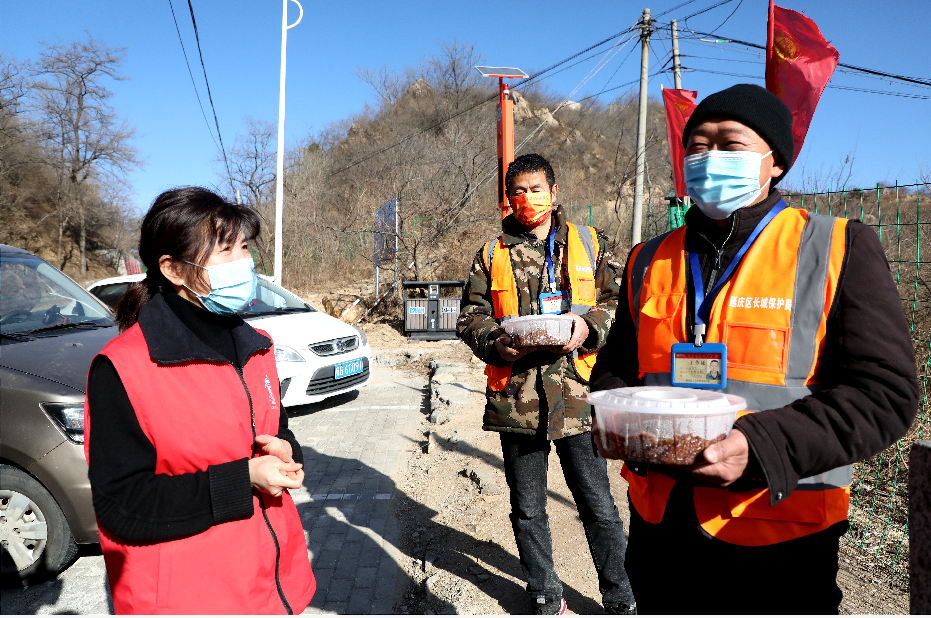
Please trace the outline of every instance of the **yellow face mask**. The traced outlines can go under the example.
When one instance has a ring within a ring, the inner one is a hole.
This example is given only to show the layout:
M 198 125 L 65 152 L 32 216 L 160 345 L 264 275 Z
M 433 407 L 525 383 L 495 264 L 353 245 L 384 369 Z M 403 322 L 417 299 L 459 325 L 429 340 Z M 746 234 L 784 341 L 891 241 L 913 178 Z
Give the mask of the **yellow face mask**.
M 517 220 L 524 225 L 531 226 L 536 226 L 545 222 L 549 216 L 552 210 L 551 193 L 542 191 L 520 194 L 509 199 L 511 207 Z

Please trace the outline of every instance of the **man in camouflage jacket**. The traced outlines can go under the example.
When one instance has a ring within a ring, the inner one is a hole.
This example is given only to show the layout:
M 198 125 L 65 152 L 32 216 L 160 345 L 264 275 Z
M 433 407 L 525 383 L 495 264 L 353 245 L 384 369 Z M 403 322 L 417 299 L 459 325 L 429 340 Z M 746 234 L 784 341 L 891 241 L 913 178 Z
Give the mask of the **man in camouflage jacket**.
M 563 613 L 562 584 L 555 572 L 546 504 L 548 457 L 552 443 L 556 448 L 566 481 L 576 503 L 598 574 L 603 606 L 611 613 L 632 613 L 633 601 L 623 564 L 626 543 L 621 522 L 610 491 L 605 460 L 598 455 L 591 442 L 591 406 L 584 401 L 589 388 L 576 371 L 571 351 L 577 348 L 580 355 L 596 352 L 606 341 L 618 305 L 620 267 L 607 248 L 607 238 L 598 231 L 598 254 L 593 265 L 597 304 L 575 320 L 572 339 L 567 346 L 514 349 L 494 314 L 491 276 L 484 245 L 476 252 L 457 325 L 458 336 L 488 365 L 511 368 L 510 382 L 499 393 L 487 387 L 483 429 L 500 432 L 505 473 L 511 495 L 511 520 L 534 613 Z M 559 290 L 569 291 L 567 267 L 568 230 L 564 210 L 560 206 L 542 222 L 530 223 L 520 207 L 502 222 L 502 243 L 509 251 L 517 291 L 519 316 L 541 314 L 540 294 L 549 290 L 546 254 L 549 234 L 555 224 L 554 271 Z M 513 208 L 523 194 L 550 193 L 549 204 L 558 192 L 553 170 L 543 157 L 534 154 L 518 157 L 509 167 L 505 182 Z

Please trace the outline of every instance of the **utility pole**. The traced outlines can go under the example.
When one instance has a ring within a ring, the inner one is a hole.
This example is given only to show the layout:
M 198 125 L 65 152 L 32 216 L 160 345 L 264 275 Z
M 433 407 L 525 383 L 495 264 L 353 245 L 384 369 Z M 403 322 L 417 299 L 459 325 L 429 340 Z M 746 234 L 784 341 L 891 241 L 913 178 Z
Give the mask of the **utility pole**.
M 678 41 L 677 28 L 677 21 L 673 20 L 671 23 L 671 32 L 673 56 L 673 64 L 674 84 L 676 89 L 681 89 L 681 76 Z
M 647 94 L 649 51 L 649 41 L 652 30 L 652 22 L 650 8 L 645 8 L 642 15 L 641 24 L 641 38 L 642 46 L 638 125 L 635 189 L 632 222 L 632 246 L 641 242 L 641 236 L 643 205 L 643 190 L 645 170 L 645 141 L 647 110 Z
M 274 250 L 274 280 L 276 284 L 281 285 L 282 279 L 282 247 L 283 225 L 283 176 L 285 109 L 286 60 L 287 40 L 287 31 L 299 24 L 303 16 L 303 9 L 298 0 L 283 0 L 281 51 L 280 72 L 279 111 L 277 146 L 276 189 L 275 233 Z M 295 24 L 288 25 L 288 1 L 294 2 L 301 11 Z

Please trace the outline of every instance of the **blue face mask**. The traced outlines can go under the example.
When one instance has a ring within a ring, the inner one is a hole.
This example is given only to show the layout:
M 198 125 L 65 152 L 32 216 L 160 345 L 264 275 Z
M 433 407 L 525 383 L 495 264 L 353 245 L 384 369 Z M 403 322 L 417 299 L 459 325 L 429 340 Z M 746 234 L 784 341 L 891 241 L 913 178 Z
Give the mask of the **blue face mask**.
M 760 188 L 759 179 L 762 159 L 772 153 L 761 154 L 756 152 L 738 151 L 708 151 L 684 157 L 684 173 L 688 194 L 704 214 L 713 219 L 726 219 L 735 211 L 751 204 L 769 183 L 769 180 Z
M 257 283 L 254 268 L 254 260 L 250 257 L 226 263 L 205 267 L 188 262 L 193 265 L 207 270 L 211 287 L 210 292 L 206 295 L 201 295 L 188 288 L 199 300 L 206 309 L 214 313 L 222 315 L 232 315 L 239 311 L 254 298 Z

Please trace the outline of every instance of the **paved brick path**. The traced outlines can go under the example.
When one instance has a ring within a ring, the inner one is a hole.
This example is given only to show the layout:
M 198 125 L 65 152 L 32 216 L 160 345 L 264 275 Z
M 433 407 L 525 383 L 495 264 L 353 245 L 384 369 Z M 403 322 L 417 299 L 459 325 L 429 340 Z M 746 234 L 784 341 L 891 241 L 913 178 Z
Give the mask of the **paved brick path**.
M 312 406 L 292 409 L 291 428 L 303 446 L 305 461 L 305 490 L 293 493 L 305 529 L 312 566 L 317 578 L 317 592 L 305 613 L 391 614 L 395 603 L 395 590 L 403 590 L 407 576 L 399 565 L 398 525 L 393 513 L 393 500 L 396 496 L 394 477 L 402 452 L 424 437 L 416 432 L 425 413 L 426 378 L 408 378 L 396 370 L 375 364 L 371 384 L 361 391 Z M 103 560 L 101 556 L 85 556 L 55 580 L 24 590 L 4 590 L 0 596 L 0 614 L 112 613 Z

